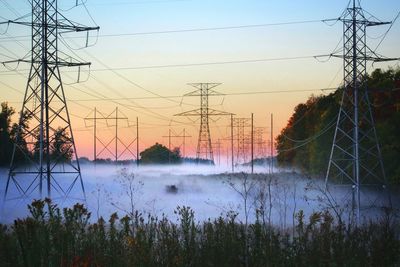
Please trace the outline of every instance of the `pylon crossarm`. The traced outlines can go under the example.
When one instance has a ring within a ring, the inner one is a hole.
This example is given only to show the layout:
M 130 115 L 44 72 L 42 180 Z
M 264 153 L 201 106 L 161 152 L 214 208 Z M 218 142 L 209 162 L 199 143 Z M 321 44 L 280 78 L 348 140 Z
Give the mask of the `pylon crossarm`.
M 209 90 L 222 84 L 223 83 L 188 83 L 188 85 L 189 85 L 196 88 L 201 89 L 204 87 L 202 86 L 206 86 L 208 89 Z
M 211 96 L 226 96 L 226 94 L 217 92 L 213 90 L 208 90 L 208 95 Z M 198 96 L 202 96 L 201 91 L 200 93 L 197 89 L 196 91 L 194 91 L 190 93 L 184 95 L 184 97 Z
M 394 22 L 376 22 L 368 21 L 369 22 L 365 25 L 368 27 L 379 26 L 391 24 Z
M 86 66 L 90 66 L 91 64 L 91 62 L 71 62 L 57 59 L 57 61 L 48 61 L 47 64 L 50 67 L 55 67 L 53 66 L 62 67 L 71 67 Z M 41 64 L 42 62 L 43 61 L 31 60 L 19 59 L 17 60 L 12 60 L 1 62 L 1 64 L 6 65 L 4 64 L 19 63 L 24 63 L 37 64 Z
M 374 56 L 371 56 L 365 55 L 357 57 L 357 60 L 370 61 L 377 63 L 379 62 L 383 62 L 396 61 L 400 60 L 400 58 L 383 58 L 379 56 L 374 53 Z M 324 57 L 331 57 L 345 59 L 351 60 L 353 57 L 349 55 L 333 54 L 327 54 L 325 55 L 321 55 L 315 56 L 315 58 Z M 358 52 L 360 52 L 359 48 L 358 50 L 357 48 Z M 352 63 L 346 63 L 349 65 Z
M 201 114 L 202 110 L 200 109 L 195 109 L 197 110 L 193 110 L 180 113 L 176 114 L 173 115 L 175 116 L 200 116 L 202 113 Z
M 65 30 L 65 32 L 62 32 L 63 33 L 76 32 L 99 30 L 100 28 L 99 26 L 93 27 L 82 26 L 70 25 L 63 23 L 58 23 L 54 24 L 50 23 L 46 23 L 46 27 L 51 30 L 52 29 Z M 26 26 L 31 27 L 37 27 L 39 28 L 43 26 L 41 23 L 29 22 L 20 21 L 12 20 L 6 20 L 8 21 L 4 21 L 0 22 L 0 25 L 9 24 L 13 24 Z M 62 33 L 61 32 L 58 33 L 60 34 Z
M 392 61 L 396 61 L 400 60 L 400 58 L 377 58 L 373 61 L 376 62 L 385 62 Z
M 213 109 L 210 109 L 209 107 L 207 115 L 208 114 L 210 116 L 228 116 L 235 115 L 235 114 L 228 112 L 221 111 Z

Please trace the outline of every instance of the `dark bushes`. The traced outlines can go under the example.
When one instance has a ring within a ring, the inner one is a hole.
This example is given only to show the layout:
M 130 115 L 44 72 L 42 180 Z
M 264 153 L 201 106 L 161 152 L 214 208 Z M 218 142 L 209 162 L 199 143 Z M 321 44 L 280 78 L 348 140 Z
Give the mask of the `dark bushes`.
M 0 226 L 0 266 L 247 266 L 398 266 L 400 262 L 400 243 L 397 229 L 399 225 L 387 218 L 377 223 L 371 223 L 357 228 L 350 225 L 336 224 L 329 213 L 315 213 L 306 220 L 301 210 L 297 216 L 297 224 L 294 230 L 286 231 L 271 228 L 258 221 L 247 226 L 237 221 L 235 213 L 230 213 L 226 216 L 196 224 L 193 211 L 187 207 L 178 207 L 176 213 L 180 219 L 176 224 L 164 216 L 160 219 L 150 216 L 145 217 L 138 212 L 120 219 L 116 213 L 111 215 L 107 224 L 101 217 L 96 223 L 89 223 L 90 214 L 83 205 L 77 204 L 71 208 L 61 210 L 49 200 L 41 201 L 34 201 L 29 207 L 31 215 L 27 218 L 16 220 L 12 226 Z

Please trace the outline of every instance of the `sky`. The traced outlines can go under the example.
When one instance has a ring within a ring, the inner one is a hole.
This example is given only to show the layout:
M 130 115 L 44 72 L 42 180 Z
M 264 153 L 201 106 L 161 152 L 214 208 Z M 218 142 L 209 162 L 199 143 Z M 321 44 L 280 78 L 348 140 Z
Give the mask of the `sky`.
M 181 96 L 194 90 L 188 83 L 209 82 L 222 84 L 214 89 L 229 95 L 212 97 L 209 104 L 211 108 L 234 113 L 238 117 L 250 117 L 253 112 L 256 127 L 265 127 L 264 139 L 269 140 L 270 113 L 274 114 L 274 137 L 285 126 L 296 105 L 307 100 L 310 95 L 327 94 L 331 92 L 322 88 L 336 88 L 343 81 L 342 61 L 336 58 L 322 63 L 311 56 L 330 54 L 337 46 L 341 47 L 342 23 L 333 21 L 324 23 L 320 20 L 338 18 L 348 4 L 348 0 L 320 1 L 315 0 L 281 1 L 241 0 L 118 0 L 114 1 L 88 0 L 76 7 L 73 0 L 58 0 L 59 8 L 66 17 L 88 26 L 100 26 L 99 35 L 92 31 L 86 48 L 86 34 L 65 35 L 63 40 L 67 45 L 60 43 L 60 50 L 80 60 L 91 62 L 90 73 L 87 68 L 81 68 L 80 83 L 76 83 L 78 73 L 77 69 L 61 70 L 79 156 L 93 157 L 93 130 L 84 118 L 92 115 L 95 107 L 104 114 L 111 114 L 117 106 L 121 116 L 126 116 L 130 122 L 121 120 L 119 134 L 122 141 L 128 145 L 136 136 L 134 125 L 138 116 L 140 133 L 140 151 L 156 142 L 168 144 L 167 134 L 170 128 L 177 133 L 183 130 L 192 137 L 187 139 L 186 155 L 195 156 L 199 124 L 182 117 L 174 117 L 175 114 L 199 107 L 200 98 Z M 19 111 L 25 88 L 29 66 L 22 64 L 0 66 L 0 102 L 7 101 Z M 21 58 L 30 51 L 30 29 L 19 25 L 0 26 L 0 61 Z M 400 0 L 365 0 L 360 3 L 366 11 L 383 21 L 392 21 L 400 10 Z M 8 20 L 30 13 L 29 2 L 20 0 L 0 0 L 0 20 Z M 376 52 L 389 57 L 399 57 L 398 45 L 400 40 L 400 21 L 396 21 Z M 212 141 L 229 138 L 229 117 L 220 117 L 210 122 Z M 383 26 L 368 30 L 367 43 L 374 49 L 390 26 Z M 98 136 L 105 142 L 112 139 L 115 129 L 101 124 Z M 398 62 L 369 64 L 368 70 L 398 65 Z M 256 25 L 261 24 L 265 26 L 210 30 L 184 31 L 190 29 L 200 29 Z M 235 64 L 222 64 L 182 66 L 202 63 L 235 61 Z M 180 146 L 183 140 L 175 137 L 171 145 Z M 228 148 L 228 142 L 224 140 L 222 155 Z M 261 94 L 230 94 L 250 92 L 266 92 Z M 241 63 L 236 62 L 260 60 L 264 61 Z M 160 96 L 173 96 L 173 98 L 154 98 Z M 281 25 L 288 22 L 305 22 L 300 23 Z M 287 60 L 264 60 L 284 58 Z

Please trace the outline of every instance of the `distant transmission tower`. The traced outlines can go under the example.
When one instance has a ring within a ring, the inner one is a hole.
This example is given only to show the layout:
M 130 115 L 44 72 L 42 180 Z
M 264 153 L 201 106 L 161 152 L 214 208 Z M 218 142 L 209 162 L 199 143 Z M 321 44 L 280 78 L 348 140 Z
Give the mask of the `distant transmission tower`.
M 103 155 L 108 152 L 108 155 L 111 155 L 114 159 L 115 163 L 118 163 L 118 160 L 121 160 L 123 156 L 127 155 L 127 156 L 135 158 L 137 163 L 139 160 L 139 153 L 138 149 L 139 131 L 138 118 L 136 118 L 136 125 L 130 125 L 129 118 L 125 115 L 116 107 L 109 115 L 105 115 L 96 108 L 88 116 L 84 118 L 85 124 L 87 127 L 93 127 L 93 132 L 94 136 L 93 141 L 93 159 L 95 164 L 102 154 Z M 98 121 L 103 121 L 107 127 L 114 127 L 114 136 L 107 143 L 103 139 L 98 136 Z M 129 136 L 131 141 L 125 142 L 121 139 L 119 131 L 122 128 L 130 128 L 132 127 L 136 127 L 136 138 Z M 125 122 L 128 126 L 121 127 L 119 121 Z M 87 120 L 89 122 L 93 121 L 93 125 L 88 126 L 86 124 Z M 136 142 L 136 153 L 134 150 L 133 146 Z M 100 151 L 97 151 L 98 145 L 99 144 Z M 114 149 L 110 148 L 114 144 Z M 121 150 L 119 145 L 123 146 Z
M 4 63 L 19 62 L 31 63 L 31 67 L 19 121 L 19 125 L 12 157 L 4 196 L 4 200 L 26 198 L 37 192 L 39 197 L 43 197 L 42 190 L 45 185 L 47 197 L 55 198 L 52 192 L 56 192 L 58 197 L 67 198 L 79 180 L 84 198 L 85 193 L 77 154 L 59 67 L 73 67 L 91 64 L 76 61 L 69 57 L 67 61 L 59 57 L 58 42 L 58 35 L 67 32 L 80 32 L 100 29 L 97 27 L 87 27 L 76 25 L 61 14 L 57 8 L 57 0 L 32 0 L 32 22 L 25 22 L 18 20 L 4 22 L 0 24 L 17 24 L 32 27 L 32 47 L 30 60 L 21 59 L 14 61 L 9 61 Z
M 353 218 L 360 224 L 360 213 L 362 209 L 377 207 L 387 207 L 391 206 L 382 158 L 368 96 L 366 61 L 387 61 L 391 59 L 380 57 L 366 45 L 366 27 L 388 24 L 388 22 L 370 21 L 364 16 L 363 9 L 353 0 L 352 7 L 348 7 L 340 19 L 344 26 L 344 33 L 343 37 L 344 47 L 343 55 L 329 55 L 344 58 L 344 85 L 342 97 L 326 176 L 326 185 L 328 189 L 328 180 L 344 185 L 349 185 L 349 196 L 346 200 L 348 205 L 351 205 L 353 212 Z M 367 190 L 372 188 L 384 191 L 385 199 L 379 198 L 379 194 Z
M 252 143 L 249 137 L 246 137 L 245 130 L 246 128 L 250 128 L 251 126 L 251 118 L 234 118 L 233 121 L 233 126 L 236 130 L 236 137 L 237 145 L 236 150 L 237 148 L 236 155 L 236 164 L 242 163 L 246 163 L 247 157 L 247 155 L 248 145 Z
M 171 129 L 170 128 L 167 136 L 163 136 L 161 137 L 168 138 L 168 145 L 169 153 L 173 152 L 172 151 L 172 143 L 171 139 L 174 138 L 182 138 L 183 140 L 181 144 L 181 145 L 178 146 L 179 150 L 182 146 L 182 153 L 181 155 L 184 159 L 186 156 L 186 138 L 191 137 L 193 136 L 187 135 L 186 135 L 186 129 L 184 128 L 182 132 L 178 133 Z M 169 160 L 170 162 L 170 159 Z
M 197 149 L 196 156 L 197 162 L 201 159 L 209 160 L 213 165 L 214 163 L 213 152 L 212 147 L 210 131 L 209 124 L 209 116 L 222 116 L 231 115 L 231 113 L 216 110 L 209 108 L 209 96 L 224 95 L 217 92 L 212 89 L 221 84 L 219 83 L 192 83 L 188 84 L 198 89 L 183 96 L 200 96 L 200 107 L 201 108 L 181 113 L 174 115 L 175 116 L 195 116 L 200 117 L 200 126 Z
M 255 127 L 254 132 L 254 143 L 256 147 L 256 156 L 254 157 L 261 159 L 261 160 L 265 158 L 266 154 L 266 142 L 264 139 L 265 128 L 263 127 Z

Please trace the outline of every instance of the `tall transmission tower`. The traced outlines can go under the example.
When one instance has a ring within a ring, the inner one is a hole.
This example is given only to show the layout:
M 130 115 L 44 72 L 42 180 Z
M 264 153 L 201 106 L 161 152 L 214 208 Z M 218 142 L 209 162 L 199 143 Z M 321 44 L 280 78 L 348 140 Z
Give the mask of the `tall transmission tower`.
M 201 108 L 189 111 L 173 115 L 176 116 L 191 116 L 200 117 L 200 125 L 198 141 L 196 156 L 198 163 L 200 159 L 204 159 L 209 161 L 214 165 L 214 161 L 209 122 L 209 116 L 223 116 L 232 115 L 230 113 L 209 108 L 209 96 L 219 96 L 224 95 L 214 90 L 215 87 L 220 85 L 220 83 L 190 83 L 189 85 L 198 89 L 183 96 L 200 96 L 200 107 Z
M 364 12 L 357 1 L 353 0 L 352 6 L 348 7 L 340 19 L 343 23 L 343 55 L 333 54 L 329 56 L 344 58 L 344 86 L 340 106 L 326 177 L 326 188 L 329 180 L 335 183 L 348 185 L 349 193 L 344 204 L 352 207 L 352 216 L 359 225 L 362 210 L 372 208 L 387 207 L 391 205 L 384 168 L 368 94 L 367 83 L 367 61 L 378 62 L 392 60 L 379 56 L 367 46 L 366 37 L 366 27 L 385 25 L 391 22 L 370 21 L 364 16 Z M 376 194 L 369 190 L 373 188 L 381 192 Z M 381 195 L 384 190 L 384 199 L 377 197 Z
M 72 67 L 89 66 L 91 63 L 82 63 L 70 57 L 64 59 L 59 56 L 58 35 L 64 33 L 96 30 L 100 27 L 88 27 L 75 24 L 60 13 L 57 8 L 57 0 L 31 0 L 32 18 L 30 22 L 24 22 L 19 19 L 6 21 L 0 24 L 15 24 L 32 27 L 32 37 L 31 60 L 20 59 L 4 63 L 19 62 L 31 63 L 31 66 L 24 98 L 14 147 L 4 196 L 5 200 L 31 197 L 36 192 L 39 197 L 43 196 L 43 188 L 45 185 L 47 197 L 58 198 L 67 198 L 73 190 L 76 182 L 80 182 L 82 193 L 85 198 L 84 187 L 65 95 L 59 68 L 64 67 Z M 57 197 L 51 194 L 57 192 Z

